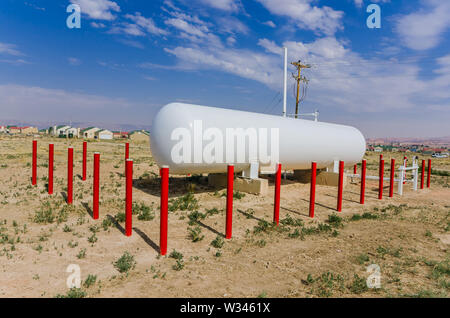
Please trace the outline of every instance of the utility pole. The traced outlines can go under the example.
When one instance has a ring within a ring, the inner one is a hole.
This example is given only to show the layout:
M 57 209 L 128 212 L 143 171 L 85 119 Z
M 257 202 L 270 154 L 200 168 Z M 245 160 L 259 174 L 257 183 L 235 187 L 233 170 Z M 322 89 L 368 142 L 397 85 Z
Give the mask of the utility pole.
M 303 76 L 302 78 L 301 74 L 301 70 L 304 68 L 306 69 L 312 67 L 308 64 L 302 64 L 300 60 L 296 62 L 292 62 L 291 64 L 296 67 L 298 74 L 298 75 L 293 74 L 293 76 L 297 83 L 296 103 L 295 118 L 298 118 L 298 113 L 299 99 L 300 83 L 301 81 L 306 83 L 309 81 Z

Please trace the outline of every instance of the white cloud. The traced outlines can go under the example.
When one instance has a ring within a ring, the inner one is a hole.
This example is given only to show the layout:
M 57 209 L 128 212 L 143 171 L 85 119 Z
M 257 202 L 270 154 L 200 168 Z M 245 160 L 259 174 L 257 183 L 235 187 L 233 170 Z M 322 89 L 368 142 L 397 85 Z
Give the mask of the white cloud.
M 241 6 L 240 0 L 200 0 L 200 2 L 211 7 L 222 10 L 230 12 L 237 12 Z
M 73 57 L 69 57 L 68 59 L 68 63 L 73 66 L 76 66 L 81 65 L 81 60 L 77 58 Z
M 299 28 L 303 29 L 312 30 L 319 33 L 330 35 L 334 34 L 338 30 L 343 29 L 342 22 L 341 20 L 343 15 L 343 11 L 337 11 L 327 6 L 318 7 L 318 6 L 311 5 L 312 0 L 256 0 L 259 2 L 268 10 L 273 14 L 290 17 L 294 21 Z
M 125 14 L 125 18 L 129 19 L 136 23 L 136 25 L 140 27 L 146 31 L 147 33 L 155 35 L 167 35 L 168 33 L 167 31 L 157 27 L 153 19 L 142 16 L 140 12 L 136 12 L 134 15 L 130 14 Z
M 276 26 L 274 22 L 270 21 L 267 21 L 263 23 L 263 24 L 268 26 L 272 28 L 276 28 Z
M 71 3 L 78 4 L 81 9 L 81 13 L 88 15 L 91 19 L 106 20 L 113 20 L 117 17 L 112 12 L 120 12 L 120 7 L 116 2 L 107 0 L 70 0 Z
M 444 33 L 450 29 L 450 1 L 432 0 L 424 1 L 426 8 L 422 8 L 416 12 L 406 15 L 400 17 L 396 25 L 396 31 L 405 46 L 415 50 L 426 50 L 438 46 L 442 39 Z
M 260 82 L 277 91 L 282 88 L 282 46 L 288 47 L 288 61 L 301 60 L 312 65 L 312 69 L 306 70 L 302 73 L 310 80 L 309 89 L 306 105 L 312 109 L 319 107 L 337 112 L 342 111 L 358 114 L 412 110 L 419 111 L 428 105 L 441 110 L 444 104 L 450 105 L 450 55 L 438 59 L 439 68 L 436 72 L 437 76 L 433 81 L 422 79 L 419 63 L 398 63 L 395 59 L 389 60 L 382 58 L 365 58 L 346 47 L 346 43 L 331 36 L 308 42 L 287 41 L 279 45 L 269 39 L 260 39 L 257 43 L 269 53 L 261 53 L 248 50 L 231 48 L 197 47 L 179 47 L 164 50 L 177 57 L 178 63 L 175 67 L 181 70 L 209 70 L 220 71 Z
M 92 22 L 90 23 L 92 27 L 97 28 L 104 28 L 106 27 L 105 24 L 102 23 Z
M 282 54 L 282 48 L 278 46 L 275 42 L 267 39 L 259 39 L 258 44 L 260 46 L 264 48 L 268 52 L 280 55 Z
M 188 34 L 193 35 L 199 37 L 206 37 L 206 33 L 208 32 L 208 28 L 205 26 L 200 26 L 191 24 L 186 21 L 179 18 L 171 18 L 165 21 L 166 24 L 174 27 Z
M 7 43 L 4 43 L 0 42 L 0 54 L 10 55 L 15 56 L 23 56 L 24 54 L 18 50 L 16 49 L 16 45 Z

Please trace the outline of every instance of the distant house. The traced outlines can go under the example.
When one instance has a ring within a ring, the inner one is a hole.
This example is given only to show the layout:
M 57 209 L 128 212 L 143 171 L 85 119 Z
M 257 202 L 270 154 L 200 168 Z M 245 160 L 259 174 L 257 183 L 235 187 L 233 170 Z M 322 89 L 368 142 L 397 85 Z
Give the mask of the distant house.
M 20 134 L 21 132 L 21 128 L 16 126 L 8 126 L 7 129 L 10 135 L 11 134 Z
M 96 132 L 100 130 L 100 128 L 94 127 L 87 127 L 89 128 L 82 129 L 81 132 L 81 137 L 87 139 L 94 139 L 96 137 L 95 134 Z
M 102 129 L 95 132 L 95 138 L 101 140 L 112 140 L 113 138 L 113 133 L 111 131 L 104 129 Z
M 136 130 L 138 131 L 134 131 L 129 134 L 129 138 L 134 141 L 148 141 L 149 139 L 149 132 L 144 130 Z
M 24 127 L 20 127 L 20 133 L 23 134 L 33 134 L 38 133 L 38 129 L 37 127 L 25 126 Z
M 67 125 L 60 125 L 56 126 L 56 125 L 52 127 L 49 127 L 49 134 L 53 135 L 54 136 L 59 137 L 63 135 L 65 136 L 65 131 L 71 127 Z
M 383 152 L 383 148 L 381 147 L 375 147 L 374 150 L 376 152 Z
M 118 131 L 113 131 L 113 138 L 116 139 L 128 138 L 129 136 L 128 132 Z
M 0 126 L 0 133 L 6 133 L 7 131 L 6 127 L 4 126 Z

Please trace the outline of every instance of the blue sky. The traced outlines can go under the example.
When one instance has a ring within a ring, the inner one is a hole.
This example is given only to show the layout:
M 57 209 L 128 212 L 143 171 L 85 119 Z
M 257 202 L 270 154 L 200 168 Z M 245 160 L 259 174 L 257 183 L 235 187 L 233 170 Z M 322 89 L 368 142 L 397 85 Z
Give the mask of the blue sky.
M 275 114 L 281 114 L 282 70 L 282 46 L 288 47 L 290 61 L 301 59 L 313 66 L 303 74 L 310 80 L 306 99 L 301 106 L 301 112 L 320 111 L 320 120 L 357 126 L 366 137 L 424 137 L 449 135 L 450 99 L 450 1 L 430 0 L 344 0 L 336 1 L 288 0 L 159 0 L 146 1 L 116 0 L 25 1 L 1 0 L 0 5 L 0 120 L 34 121 L 59 123 L 72 121 L 111 124 L 150 125 L 153 116 L 162 105 L 176 101 Z M 376 2 L 381 8 L 381 29 L 370 29 L 366 26 L 367 6 Z M 68 29 L 66 7 L 71 3 L 79 4 L 82 12 L 80 29 Z M 294 80 L 289 76 L 288 97 L 288 114 L 294 111 Z

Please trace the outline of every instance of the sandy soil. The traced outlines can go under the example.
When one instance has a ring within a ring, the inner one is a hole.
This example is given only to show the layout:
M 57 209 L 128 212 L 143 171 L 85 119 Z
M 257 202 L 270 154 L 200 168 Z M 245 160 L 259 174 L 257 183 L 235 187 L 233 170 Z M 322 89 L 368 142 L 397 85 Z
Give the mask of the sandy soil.
M 270 226 L 273 210 L 273 183 L 269 195 L 265 197 L 248 194 L 234 201 L 233 238 L 219 248 L 213 246 L 212 241 L 223 235 L 225 224 L 225 204 L 224 189 L 210 189 L 203 178 L 173 177 L 170 181 L 170 198 L 176 200 L 193 190 L 195 199 L 186 201 L 195 207 L 184 211 L 177 209 L 169 213 L 169 253 L 175 250 L 183 254 L 182 262 L 168 256 L 158 257 L 159 231 L 159 193 L 158 168 L 153 162 L 148 144 L 131 143 L 130 156 L 135 160 L 133 197 L 136 203 L 149 208 L 152 220 L 140 220 L 139 214 L 133 215 L 133 236 L 125 237 L 119 214 L 124 211 L 124 141 L 88 142 L 88 181 L 81 181 L 81 141 L 43 138 L 38 139 L 38 186 L 31 187 L 31 138 L 0 137 L 0 297 L 54 297 L 58 295 L 83 295 L 87 297 L 403 297 L 449 297 L 450 194 L 448 177 L 433 176 L 431 188 L 415 192 L 407 185 L 404 195 L 388 198 L 388 187 L 384 189 L 383 201 L 377 200 L 377 181 L 368 181 L 365 205 L 359 205 L 359 183 L 351 183 L 345 188 L 342 213 L 335 213 L 337 188 L 318 185 L 315 219 L 308 218 L 309 186 L 284 179 L 281 194 L 281 227 Z M 92 206 L 92 160 L 94 151 L 101 152 L 101 191 L 100 220 L 94 221 L 90 214 Z M 68 209 L 65 203 L 67 147 L 70 143 L 75 149 L 74 206 Z M 70 264 L 79 264 L 83 283 L 91 275 L 96 275 L 96 282 L 69 293 L 66 284 L 69 275 L 66 271 Z M 48 142 L 55 142 L 55 195 L 49 196 L 46 192 Z M 380 267 L 381 288 L 368 289 L 365 282 L 370 273 L 366 269 L 371 263 Z M 121 274 L 114 264 L 126 251 L 133 256 L 136 266 Z M 377 175 L 378 154 L 367 154 L 369 175 Z M 433 168 L 450 171 L 450 159 L 433 159 Z M 51 223 L 38 223 L 39 210 L 55 216 Z M 199 228 L 201 241 L 193 242 L 189 229 Z M 203 217 L 188 224 L 197 209 Z M 393 154 L 399 163 L 403 154 Z M 385 153 L 386 162 L 392 154 Z M 386 163 L 386 177 L 390 169 Z

